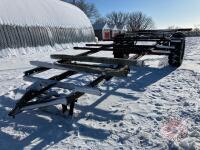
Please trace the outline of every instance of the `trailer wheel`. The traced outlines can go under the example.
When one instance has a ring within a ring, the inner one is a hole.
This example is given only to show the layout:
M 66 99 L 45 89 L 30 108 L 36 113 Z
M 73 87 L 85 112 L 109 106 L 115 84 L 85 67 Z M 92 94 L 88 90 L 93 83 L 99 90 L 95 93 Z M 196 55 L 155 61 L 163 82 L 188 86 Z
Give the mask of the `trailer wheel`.
M 114 52 L 113 56 L 114 54 L 114 58 L 125 58 L 125 59 L 129 58 L 129 54 L 119 53 Z
M 114 51 L 113 52 L 114 58 L 129 58 L 129 54 L 125 53 L 124 52 L 123 48 L 119 47 L 119 45 L 123 45 L 125 40 L 125 34 L 121 34 L 117 35 L 114 39 L 114 45 L 116 46 L 112 47 L 116 50 Z
M 175 33 L 172 37 L 172 38 L 176 38 L 177 40 L 177 38 L 181 39 L 181 42 L 179 43 L 175 43 L 171 42 L 171 46 L 175 46 L 175 50 L 172 50 L 170 56 L 169 54 L 168 62 L 170 66 L 175 67 L 180 67 L 182 64 L 184 56 L 185 50 L 185 38 L 184 34 L 180 33 Z

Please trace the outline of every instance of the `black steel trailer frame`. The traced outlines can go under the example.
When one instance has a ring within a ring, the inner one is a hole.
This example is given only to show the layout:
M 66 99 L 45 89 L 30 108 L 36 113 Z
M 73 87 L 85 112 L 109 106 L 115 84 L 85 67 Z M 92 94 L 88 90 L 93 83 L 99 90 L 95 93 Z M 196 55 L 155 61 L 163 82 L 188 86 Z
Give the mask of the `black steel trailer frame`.
M 185 47 L 185 37 L 184 33 L 189 31 L 192 29 L 178 29 L 174 30 L 142 30 L 131 33 L 121 34 L 115 37 L 112 44 L 88 44 L 84 47 L 74 47 L 74 50 L 88 50 L 85 52 L 75 56 L 67 55 L 51 55 L 51 59 L 57 59 L 56 63 L 36 62 L 30 62 L 37 67 L 36 68 L 29 70 L 24 73 L 24 79 L 34 81 L 36 82 L 28 88 L 26 93 L 22 97 L 16 104 L 15 108 L 8 115 L 15 117 L 19 113 L 25 110 L 34 109 L 51 105 L 56 105 L 61 104 L 63 113 L 69 110 L 69 115 L 73 115 L 75 103 L 78 99 L 86 93 L 95 94 L 99 94 L 99 90 L 95 88 L 102 82 L 107 81 L 111 79 L 115 76 L 119 77 L 122 76 L 126 76 L 129 72 L 129 66 L 136 65 L 141 65 L 142 62 L 138 63 L 140 58 L 145 55 L 167 55 L 169 60 L 169 64 L 173 67 L 179 67 L 182 63 L 184 55 Z M 60 82 L 63 80 L 80 72 L 84 72 L 88 73 L 99 74 L 97 78 L 84 87 L 80 87 L 76 85 Z M 52 77 L 48 79 L 40 79 L 33 76 L 51 69 L 69 70 L 63 73 Z M 71 92 L 71 94 L 60 97 L 57 95 L 46 96 L 46 92 L 53 87 L 65 88 L 71 90 L 76 90 Z M 93 57 L 88 55 L 95 54 L 101 51 L 112 51 L 115 58 L 97 57 Z M 37 100 L 41 95 L 48 97 L 43 100 Z M 91 64 L 81 62 L 92 62 L 98 64 Z M 136 54 L 130 58 L 130 54 Z M 103 65 L 101 64 L 110 64 L 108 65 Z

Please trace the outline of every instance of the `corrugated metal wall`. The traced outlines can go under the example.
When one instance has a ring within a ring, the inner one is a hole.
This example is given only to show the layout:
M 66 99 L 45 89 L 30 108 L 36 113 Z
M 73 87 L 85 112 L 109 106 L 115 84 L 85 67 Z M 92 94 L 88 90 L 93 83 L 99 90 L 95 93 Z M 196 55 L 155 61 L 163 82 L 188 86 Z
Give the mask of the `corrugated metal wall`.
M 50 45 L 52 46 L 56 44 L 70 43 L 79 42 L 87 42 L 94 41 L 94 36 L 93 29 L 91 28 L 84 28 L 80 29 L 72 28 L 49 27 L 32 26 L 30 27 L 26 26 L 22 27 L 23 26 L 5 25 L 0 25 L 0 49 L 10 48 L 31 47 Z
M 88 42 L 95 41 L 95 37 L 93 28 L 91 23 L 89 19 L 84 12 L 77 7 L 68 3 L 63 2 L 59 0 L 15 0 L 17 1 L 9 0 L 0 0 L 0 49 L 11 48 L 30 47 L 34 47 L 48 45 L 54 46 L 56 44 L 71 43 L 84 42 Z

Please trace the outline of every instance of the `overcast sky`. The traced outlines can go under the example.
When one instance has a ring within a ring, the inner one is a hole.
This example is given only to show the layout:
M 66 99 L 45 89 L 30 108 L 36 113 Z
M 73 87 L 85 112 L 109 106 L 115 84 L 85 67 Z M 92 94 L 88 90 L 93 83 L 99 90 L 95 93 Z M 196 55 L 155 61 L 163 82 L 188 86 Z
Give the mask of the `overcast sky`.
M 173 25 L 181 27 L 194 27 L 194 25 L 200 25 L 200 0 L 86 0 L 90 2 L 95 3 L 101 14 L 102 15 L 104 15 L 112 11 L 121 11 L 126 12 L 137 11 L 141 11 L 145 13 L 147 15 L 152 17 L 155 22 L 157 28 L 166 28 Z

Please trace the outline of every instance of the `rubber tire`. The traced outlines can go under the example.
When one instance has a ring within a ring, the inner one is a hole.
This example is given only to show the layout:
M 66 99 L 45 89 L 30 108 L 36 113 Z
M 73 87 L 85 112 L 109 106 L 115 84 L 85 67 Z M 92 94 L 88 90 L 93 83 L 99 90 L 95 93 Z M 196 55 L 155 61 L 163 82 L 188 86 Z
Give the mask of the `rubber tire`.
M 119 53 L 114 53 L 113 56 L 114 54 L 114 58 L 122 58 L 126 59 L 129 58 L 129 54 Z
M 183 61 L 185 50 L 185 38 L 183 34 L 181 33 L 176 33 L 172 36 L 176 38 L 183 38 L 181 42 L 182 43 L 171 43 L 171 46 L 175 46 L 176 48 L 176 50 L 171 51 L 171 54 L 169 55 L 168 62 L 170 66 L 175 67 L 177 68 L 181 66 Z

